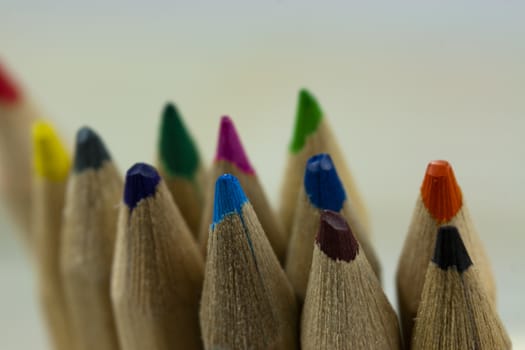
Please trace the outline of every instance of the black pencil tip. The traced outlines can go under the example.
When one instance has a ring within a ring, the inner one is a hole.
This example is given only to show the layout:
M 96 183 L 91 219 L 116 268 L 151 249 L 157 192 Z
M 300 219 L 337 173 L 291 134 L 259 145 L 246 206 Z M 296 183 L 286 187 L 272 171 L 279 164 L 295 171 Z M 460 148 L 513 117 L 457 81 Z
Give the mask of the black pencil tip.
M 320 219 L 321 220 L 318 234 L 316 240 L 319 247 L 327 256 L 334 260 L 343 260 L 347 262 L 354 260 L 359 250 L 359 245 L 346 221 L 343 216 L 336 212 L 328 210 L 323 210 Z
M 473 264 L 456 227 L 446 225 L 448 226 L 441 226 L 438 230 L 434 255 L 432 261 L 438 265 L 441 269 L 446 270 L 450 267 L 455 267 L 460 273 L 469 268 Z
M 97 134 L 93 130 L 88 127 L 83 127 L 77 132 L 76 139 L 76 146 L 74 164 L 74 172 L 81 172 L 87 169 L 99 169 L 105 161 L 109 160 L 110 156 L 103 142 Z

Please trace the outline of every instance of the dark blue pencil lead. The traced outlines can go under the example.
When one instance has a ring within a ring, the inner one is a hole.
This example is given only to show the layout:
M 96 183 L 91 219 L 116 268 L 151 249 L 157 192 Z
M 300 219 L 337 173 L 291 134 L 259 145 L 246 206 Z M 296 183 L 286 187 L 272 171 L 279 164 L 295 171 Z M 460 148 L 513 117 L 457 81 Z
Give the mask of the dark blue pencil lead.
M 124 201 L 128 207 L 132 210 L 136 207 L 139 201 L 155 194 L 157 186 L 161 178 L 155 168 L 150 165 L 143 163 L 136 163 L 127 171 L 124 192 Z

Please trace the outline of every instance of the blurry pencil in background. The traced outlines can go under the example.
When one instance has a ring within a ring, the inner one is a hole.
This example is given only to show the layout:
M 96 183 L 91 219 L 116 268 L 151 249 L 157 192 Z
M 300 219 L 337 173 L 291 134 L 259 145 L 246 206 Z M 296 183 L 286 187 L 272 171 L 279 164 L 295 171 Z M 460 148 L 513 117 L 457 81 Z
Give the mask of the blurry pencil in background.
M 434 250 L 436 239 L 436 233 L 439 226 L 447 224 L 456 226 L 467 249 L 470 253 L 475 265 L 479 270 L 490 300 L 495 303 L 495 282 L 488 259 L 479 237 L 476 231 L 450 164 L 445 161 L 439 160 L 429 163 L 414 210 L 411 222 L 400 258 L 397 273 L 397 293 L 402 324 L 405 340 L 410 341 L 413 322 L 416 315 L 422 292 L 426 271 Z
M 183 122 L 182 118 L 176 107 L 172 103 L 167 103 L 162 113 L 158 145 L 158 152 L 157 163 L 159 172 L 173 196 L 174 200 L 192 233 L 196 237 L 198 236 L 199 228 L 201 221 L 201 215 L 203 207 L 204 191 L 206 184 L 206 176 L 196 144 Z
M 310 157 L 319 153 L 326 153 L 330 154 L 339 172 L 349 199 L 355 207 L 360 221 L 365 228 L 369 229 L 370 225 L 365 206 L 352 175 L 346 164 L 345 158 L 330 127 L 323 111 L 315 98 L 308 91 L 303 89 L 299 93 L 297 109 L 293 134 L 289 149 L 289 154 L 282 184 L 279 213 L 284 227 L 284 232 L 290 235 L 292 227 L 297 198 L 301 188 L 305 164 Z
M 122 192 L 123 180 L 100 137 L 91 129 L 84 127 L 77 132 L 73 171 L 68 182 L 63 219 L 61 253 L 61 267 L 64 287 L 78 350 L 115 350 L 119 349 L 110 296 L 110 280 L 118 213 L 118 205 Z
M 209 227 L 212 223 L 212 219 L 214 202 L 213 189 L 215 180 L 221 175 L 225 173 L 229 173 L 237 177 L 247 195 L 251 202 L 264 231 L 281 264 L 284 260 L 287 241 L 277 218 L 272 209 L 266 196 L 256 173 L 249 160 L 233 123 L 231 119 L 225 116 L 221 118 L 217 148 L 215 160 L 210 171 L 209 181 L 200 231 L 199 237 L 202 251 L 206 251 Z
M 236 178 L 229 174 L 219 176 L 216 182 L 213 221 L 210 232 L 200 313 L 200 320 L 205 349 L 295 349 L 297 345 L 297 310 L 293 291 L 271 247 L 253 208 Z
M 456 227 L 452 226 L 441 226 L 438 231 L 433 257 L 427 268 L 422 295 L 413 331 L 411 349 L 418 350 L 479 349 L 499 349 L 504 350 L 511 349 L 511 342 L 498 316 L 493 303 L 488 296 L 475 265 L 471 259 Z
M 381 288 L 379 281 L 361 251 L 358 243 L 343 216 L 333 211 L 323 211 L 320 217 L 319 230 L 314 244 L 312 264 L 301 321 L 301 348 L 305 350 L 324 349 L 340 350 L 344 349 L 401 350 L 401 341 L 397 317 Z
M 349 223 L 376 275 L 380 277 L 380 265 L 377 257 L 369 240 L 368 233 L 357 217 L 351 199 L 347 198 L 345 190 L 329 154 L 320 154 L 312 157 L 308 160 L 304 171 L 303 184 L 297 199 L 294 222 L 288 248 L 285 267 L 286 272 L 300 302 L 304 300 L 308 280 L 315 238 L 319 229 L 320 222 L 319 218 L 323 210 L 327 209 L 341 213 Z
M 24 240 L 29 244 L 31 229 L 30 225 L 31 219 L 30 209 L 31 205 L 31 126 L 37 115 L 35 109 L 5 69 L 0 62 L 0 195 Z
M 121 207 L 120 211 L 112 274 L 111 295 L 121 348 L 127 350 L 139 350 L 198 349 L 202 347 L 198 317 L 198 311 L 203 279 L 203 260 L 195 240 L 175 204 L 169 191 L 157 172 L 152 166 L 138 162 L 127 171 L 124 193 L 124 203 Z
M 71 163 L 68 153 L 51 125 L 38 120 L 33 127 L 33 163 L 32 216 L 33 239 L 36 271 L 38 282 L 38 289 L 44 315 L 54 350 L 71 350 L 76 348 L 68 306 L 66 302 L 63 283 L 60 268 L 60 261 L 62 218 L 66 185 Z

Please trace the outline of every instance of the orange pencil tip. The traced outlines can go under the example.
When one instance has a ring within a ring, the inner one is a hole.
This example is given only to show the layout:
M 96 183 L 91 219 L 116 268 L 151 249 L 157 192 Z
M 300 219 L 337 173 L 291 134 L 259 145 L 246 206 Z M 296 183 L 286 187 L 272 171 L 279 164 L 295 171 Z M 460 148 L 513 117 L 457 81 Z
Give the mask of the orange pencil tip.
M 437 160 L 429 163 L 426 172 L 421 188 L 421 196 L 425 206 L 433 217 L 440 223 L 445 223 L 450 221 L 462 207 L 462 195 L 461 190 L 456 181 L 454 173 L 451 166 L 447 161 L 441 160 Z

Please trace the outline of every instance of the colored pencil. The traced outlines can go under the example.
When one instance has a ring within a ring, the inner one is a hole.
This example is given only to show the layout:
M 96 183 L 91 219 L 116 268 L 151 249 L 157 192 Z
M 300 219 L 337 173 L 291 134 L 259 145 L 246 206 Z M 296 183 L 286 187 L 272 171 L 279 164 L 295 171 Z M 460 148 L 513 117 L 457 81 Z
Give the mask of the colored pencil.
M 482 281 L 486 286 L 490 300 L 495 301 L 495 284 L 489 262 L 479 237 L 475 229 L 460 188 L 457 182 L 451 166 L 448 162 L 439 160 L 429 163 L 414 210 L 412 219 L 400 258 L 397 273 L 397 293 L 404 336 L 406 341 L 410 340 L 413 324 L 413 320 L 416 315 L 423 288 L 426 270 L 431 259 L 436 240 L 437 228 L 442 225 L 450 224 L 458 227 L 464 242 L 482 276 Z
M 38 282 L 38 290 L 53 349 L 60 350 L 69 350 L 76 349 L 72 333 L 70 316 L 65 297 L 60 269 L 60 259 L 62 216 L 66 183 L 71 163 L 68 153 L 51 125 L 41 121 L 36 121 L 33 127 L 33 161 L 32 218 L 33 230 L 32 234 Z
M 318 154 L 308 160 L 304 173 L 303 185 L 297 200 L 294 222 L 288 248 L 285 269 L 298 298 L 302 302 L 304 298 L 309 277 L 315 238 L 319 229 L 319 218 L 323 209 L 328 209 L 339 212 L 348 220 L 351 227 L 362 247 L 365 254 L 378 278 L 380 274 L 380 265 L 369 239 L 366 228 L 362 225 L 357 216 L 351 200 L 347 198 L 345 190 L 329 154 Z
M 122 192 L 123 180 L 100 137 L 90 128 L 84 127 L 77 132 L 73 171 L 68 182 L 63 219 L 61 253 L 61 266 L 64 288 L 70 311 L 71 321 L 77 343 L 77 350 L 119 350 L 118 339 L 112 309 L 110 295 L 110 281 L 118 212 L 118 203 Z
M 327 153 L 331 155 L 339 171 L 350 201 L 354 204 L 360 220 L 366 228 L 370 226 L 365 206 L 352 175 L 346 164 L 345 158 L 337 142 L 325 115 L 316 99 L 307 90 L 302 89 L 299 93 L 295 124 L 292 138 L 289 148 L 289 154 L 282 187 L 279 213 L 283 222 L 284 232 L 290 234 L 292 229 L 296 203 L 298 195 L 302 186 L 302 179 L 306 162 L 312 156 L 319 153 Z
M 438 231 L 434 254 L 426 272 L 425 280 L 420 304 L 415 322 L 411 348 L 415 350 L 482 349 L 511 349 L 511 342 L 503 326 L 480 278 L 479 272 L 471 259 L 456 226 L 441 226 Z
M 210 182 L 208 188 L 203 215 L 203 219 L 200 230 L 199 236 L 202 250 L 206 251 L 209 227 L 212 222 L 213 207 L 214 203 L 213 191 L 214 179 L 225 173 L 230 173 L 237 177 L 247 194 L 253 206 L 265 233 L 279 260 L 283 262 L 285 256 L 286 244 L 286 240 L 280 224 L 269 203 L 254 169 L 249 160 L 233 123 L 229 117 L 225 116 L 221 119 L 219 132 L 216 157 L 210 172 Z
M 210 231 L 200 314 L 201 328 L 206 349 L 295 349 L 297 345 L 296 324 L 297 314 L 296 303 L 292 289 L 272 249 L 253 208 L 234 175 L 226 174 L 216 180 L 213 222 Z
M 203 277 L 203 261 L 197 245 L 173 200 L 165 184 L 152 166 L 142 163 L 137 163 L 128 170 L 125 181 L 124 202 L 120 210 L 112 275 L 111 294 L 121 349 L 132 350 L 153 349 L 157 350 L 178 349 L 198 349 L 202 347 L 198 318 L 198 308 Z
M 24 241 L 29 244 L 31 229 L 31 176 L 31 126 L 35 119 L 36 111 L 22 91 L 8 74 L 5 68 L 0 63 L 0 193 L 5 203 L 10 215 L 14 220 Z
M 315 349 L 343 349 L 398 350 L 402 348 L 397 317 L 381 288 L 380 284 L 366 258 L 359 249 L 359 244 L 342 215 L 332 211 L 323 211 L 320 217 L 319 231 L 315 241 L 311 271 L 302 315 L 301 330 L 301 346 L 302 350 Z
M 197 237 L 201 220 L 206 174 L 201 162 L 200 155 L 195 142 L 184 124 L 181 116 L 176 107 L 172 103 L 167 103 L 163 111 L 159 135 L 158 152 L 158 159 L 157 163 L 159 172 L 173 196 L 174 200 L 193 235 Z

